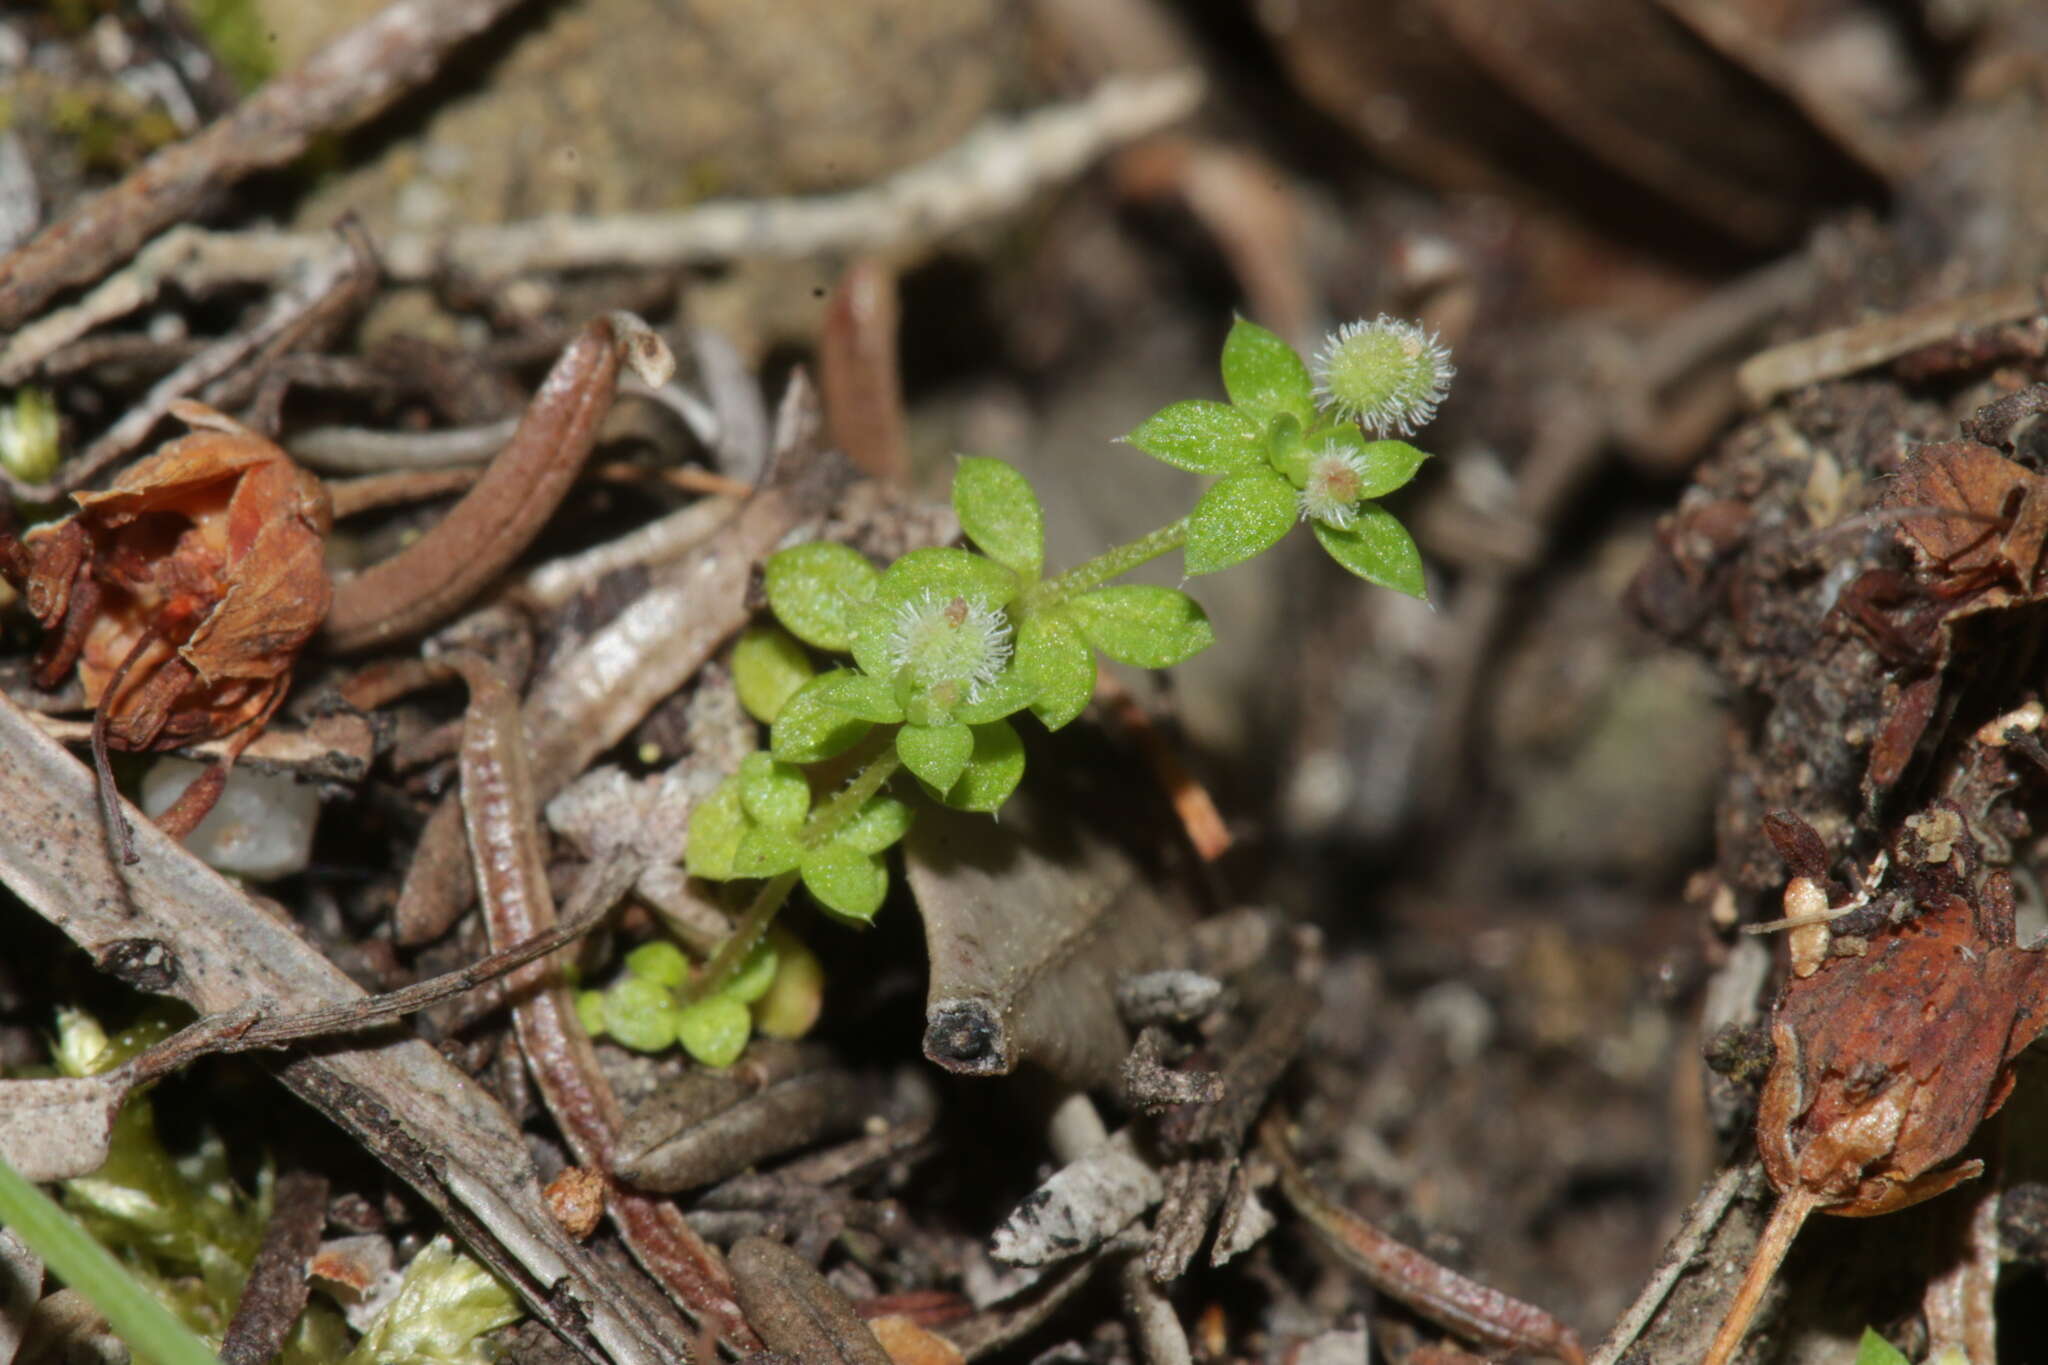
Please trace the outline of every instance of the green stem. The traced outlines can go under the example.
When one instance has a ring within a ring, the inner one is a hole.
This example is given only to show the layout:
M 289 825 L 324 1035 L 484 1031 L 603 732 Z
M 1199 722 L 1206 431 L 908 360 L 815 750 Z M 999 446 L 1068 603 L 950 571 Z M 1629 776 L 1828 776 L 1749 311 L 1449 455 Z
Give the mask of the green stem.
M 1185 516 L 1139 538 L 1111 548 L 1052 579 L 1042 582 L 1025 593 L 1018 607 L 1027 612 L 1052 607 L 1104 584 L 1184 544 L 1187 537 L 1189 518 Z
M 752 900 L 702 971 L 681 986 L 679 992 L 682 1004 L 686 1007 L 717 994 L 734 980 L 747 957 L 765 934 L 800 878 L 796 872 L 785 872 L 763 883 Z
M 687 1006 L 719 993 L 735 978 L 750 953 L 765 934 L 799 880 L 799 873 L 787 872 L 765 881 L 703 970 L 681 988 L 682 1003 Z M 873 798 L 901 766 L 891 733 L 884 747 L 834 796 L 814 810 L 797 839 L 806 851 L 826 843 Z
M 219 1365 L 214 1353 L 70 1216 L 4 1160 L 0 1158 L 0 1224 L 12 1229 L 57 1277 L 76 1290 L 103 1313 L 119 1338 L 129 1345 L 138 1361 L 147 1359 L 154 1365 Z
M 894 730 L 886 736 L 886 743 L 837 794 L 813 811 L 799 837 L 799 843 L 807 850 L 818 848 L 832 837 L 874 797 L 902 765 L 894 743 Z

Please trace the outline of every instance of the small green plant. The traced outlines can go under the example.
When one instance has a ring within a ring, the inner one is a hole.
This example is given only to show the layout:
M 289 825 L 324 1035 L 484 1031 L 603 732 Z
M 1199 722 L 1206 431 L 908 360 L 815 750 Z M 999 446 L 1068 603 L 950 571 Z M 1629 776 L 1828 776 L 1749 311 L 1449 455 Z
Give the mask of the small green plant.
M 1867 1327 L 1860 1339 L 1854 1365 L 1909 1365 L 1908 1358 L 1873 1329 Z
M 479 1340 L 486 1333 L 517 1320 L 525 1313 L 514 1293 L 490 1271 L 442 1235 L 434 1238 L 406 1267 L 398 1291 L 340 1365 L 487 1365 L 498 1357 Z
M 215 1351 L 237 1306 L 269 1215 L 270 1172 L 261 1171 L 255 1195 L 244 1193 L 230 1178 L 226 1153 L 217 1138 L 207 1138 L 195 1153 L 176 1158 L 161 1144 L 147 1095 L 132 1092 L 114 1123 L 107 1161 L 92 1174 L 63 1182 L 61 1206 L 0 1159 L 0 1225 L 15 1230 L 57 1277 L 92 1301 L 139 1360 L 166 1365 L 217 1365 Z M 478 1337 L 523 1315 L 516 1297 L 482 1265 L 439 1236 L 408 1264 L 398 1292 L 352 1348 L 341 1313 L 321 1299 L 308 1304 L 276 1357 L 282 1365 L 486 1365 L 491 1358 Z M 108 1071 L 175 1031 L 169 1015 L 153 1011 L 132 1027 L 110 1036 L 83 1010 L 59 1010 L 52 1052 L 57 1074 L 76 1077 Z
M 216 1344 L 226 1329 L 261 1239 L 270 1208 L 271 1171 L 261 1169 L 253 1192 L 243 1190 L 231 1176 L 225 1147 L 210 1134 L 190 1153 L 175 1157 L 159 1140 L 152 1101 L 146 1090 L 130 1094 L 112 1128 L 106 1162 L 92 1174 L 63 1182 L 63 1205 L 188 1327 Z M 178 1025 L 169 1010 L 152 1010 L 131 1026 L 110 1035 L 83 1010 L 59 1010 L 52 1057 L 60 1074 L 74 1077 L 100 1074 L 121 1064 L 173 1033 Z M 304 1352 L 287 1351 L 295 1359 L 306 1360 Z
M 0 405 L 0 466 L 26 483 L 41 483 L 53 476 L 61 456 L 59 419 L 55 402 L 46 390 L 26 388 L 17 391 L 11 404 Z
M 0 1158 L 0 1225 L 14 1230 L 55 1275 L 84 1295 L 107 1319 L 117 1335 L 134 1349 L 138 1357 L 165 1365 L 218 1365 L 212 1350 L 65 1211 Z
M 1122 441 L 1184 472 L 1217 477 L 1184 516 L 1062 573 L 1045 574 L 1042 506 L 1023 474 L 996 459 L 961 457 L 952 500 L 970 548 L 918 548 L 881 569 L 848 545 L 814 541 L 777 552 L 765 565 L 766 596 L 776 622 L 751 628 L 734 650 L 734 676 L 742 704 L 770 729 L 768 749 L 754 754 L 692 813 L 685 859 L 690 874 L 717 882 L 760 882 L 733 934 L 700 972 L 663 958 L 658 974 L 636 965 L 607 991 L 583 996 L 582 1016 L 627 1046 L 658 1048 L 678 1040 L 703 1061 L 728 1062 L 746 1042 L 748 1002 L 768 989 L 777 969 L 760 961 L 760 939 L 799 880 L 832 916 L 863 925 L 880 909 L 889 887 L 885 852 L 909 831 L 914 807 L 888 789 L 906 771 L 928 798 L 965 811 L 995 813 L 1021 782 L 1026 754 L 1012 721 L 1027 710 L 1053 731 L 1078 718 L 1093 695 L 1098 655 L 1143 668 L 1169 668 L 1209 646 L 1214 632 L 1200 604 L 1174 588 L 1113 582 L 1139 566 L 1179 548 L 1189 578 L 1215 573 L 1266 552 L 1302 521 L 1337 564 L 1368 582 L 1420 598 L 1426 592 L 1421 559 L 1407 530 L 1377 501 L 1412 480 L 1427 455 L 1389 432 L 1408 433 L 1434 415 L 1452 374 L 1447 352 L 1416 325 L 1384 318 L 1339 329 L 1310 366 L 1274 333 L 1239 319 L 1223 347 L 1221 370 L 1228 401 L 1178 401 L 1144 421 Z M 839 659 L 820 670 L 813 653 Z

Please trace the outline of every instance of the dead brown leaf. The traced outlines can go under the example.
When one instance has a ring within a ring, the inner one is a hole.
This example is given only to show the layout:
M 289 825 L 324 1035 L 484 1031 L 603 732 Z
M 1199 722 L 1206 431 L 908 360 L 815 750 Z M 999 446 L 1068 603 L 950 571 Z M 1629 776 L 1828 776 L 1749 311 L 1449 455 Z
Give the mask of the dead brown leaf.
M 1900 514 L 1902 532 L 1924 567 L 1952 596 L 2000 580 L 2021 594 L 2032 595 L 2038 577 L 2044 540 L 2048 540 L 2048 481 L 1976 441 L 1956 441 L 1922 447 L 1907 461 L 1879 504 Z
M 2013 1085 L 2013 1062 L 2048 1024 L 2048 952 L 2016 947 L 2009 878 L 1996 870 L 1975 890 L 1952 871 L 1946 889 L 1919 897 L 1920 914 L 1873 937 L 1863 955 L 1828 957 L 1808 976 L 1789 979 L 1773 1012 L 1774 1062 L 1762 1094 L 1756 1135 L 1765 1170 L 1782 1198 L 1707 1360 L 1714 1365 L 1731 1359 L 1766 1286 L 1806 1216 L 1815 1210 L 1856 1217 L 1892 1212 L 1934 1196 L 1981 1172 L 1980 1161 L 1955 1161 L 1982 1122 L 2001 1107 Z M 1944 856 L 1944 866 L 1975 862 L 1959 856 Z M 1968 837 L 1957 816 L 1958 839 Z
M 1072 1085 L 1114 1086 L 1130 1042 L 1114 998 L 1117 979 L 1125 973 L 1160 968 L 1185 925 L 1185 911 L 1147 877 L 1123 848 L 1055 798 L 1026 789 L 1005 808 L 1000 825 L 982 816 L 935 808 L 922 812 L 906 843 L 906 874 L 924 920 L 930 967 L 925 1054 L 936 1063 L 961 1074 L 1005 1075 L 1021 1061 L 1033 1061 Z
M 126 470 L 107 491 L 75 494 L 77 513 L 0 545 L 0 564 L 48 633 L 35 669 L 38 684 L 52 687 L 76 667 L 95 714 L 94 742 L 105 784 L 105 749 L 156 750 L 232 736 L 228 751 L 158 821 L 175 836 L 188 833 L 210 809 L 236 756 L 256 737 L 284 694 L 295 657 L 326 615 L 332 596 L 322 557 L 332 514 L 324 487 L 272 443 L 204 405 L 181 401 L 172 410 L 194 430 Z
M 2048 480 L 1974 439 L 1925 445 L 1906 460 L 1878 503 L 1880 512 L 1898 518 L 1898 536 L 1912 552 L 1920 571 L 1916 582 L 1884 569 L 1866 572 L 1844 590 L 1839 609 L 1867 632 L 1881 652 L 1905 666 L 1871 747 L 1863 785 L 1868 798 L 1889 790 L 1904 774 L 1938 710 L 1957 623 L 1977 613 L 2033 603 L 2042 596 L 2041 569 L 2048 538 Z M 1971 429 L 1993 430 L 1988 407 Z

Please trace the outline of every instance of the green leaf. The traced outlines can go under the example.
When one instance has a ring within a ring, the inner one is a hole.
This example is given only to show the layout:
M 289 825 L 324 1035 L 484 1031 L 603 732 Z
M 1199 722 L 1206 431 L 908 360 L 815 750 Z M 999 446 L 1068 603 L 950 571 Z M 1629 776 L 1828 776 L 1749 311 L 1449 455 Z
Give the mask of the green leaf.
M 1028 580 L 1036 580 L 1042 572 L 1044 557 L 1044 526 L 1041 505 L 1025 476 L 1001 460 L 964 456 L 959 459 L 952 491 L 953 504 L 966 536 L 990 558 Z
M 668 939 L 657 938 L 639 945 L 625 955 L 624 965 L 627 972 L 665 987 L 679 986 L 689 975 L 689 961 L 678 946 Z
M 1017 595 L 1020 586 L 1015 572 L 983 555 L 952 547 L 914 549 L 894 562 L 883 575 L 876 594 L 876 604 L 891 608 L 932 599 L 963 597 L 995 609 L 1004 606 Z
M 805 885 L 820 903 L 835 914 L 863 923 L 872 919 L 886 897 L 888 881 L 885 863 L 879 855 L 861 853 L 833 842 L 811 852 L 803 861 L 801 873 Z
M 869 602 L 853 618 L 851 652 L 861 672 L 879 681 L 892 681 L 901 659 L 896 656 L 896 643 L 901 607 Z
M 765 568 L 765 588 L 771 610 L 794 635 L 815 648 L 845 653 L 851 646 L 851 622 L 854 612 L 872 596 L 881 575 L 867 559 L 849 546 L 831 542 L 812 542 L 785 549 L 768 558 Z
M 786 829 L 752 826 L 741 837 L 733 861 L 735 876 L 742 878 L 768 878 L 796 868 L 801 859 L 803 850 L 794 833 Z
M 1400 488 L 1412 480 L 1429 454 L 1403 441 L 1390 439 L 1366 442 L 1360 452 L 1365 468 L 1360 494 L 1361 498 L 1379 498 Z
M 868 719 L 837 704 L 847 677 L 856 676 L 844 669 L 816 677 L 786 700 L 771 731 L 771 751 L 777 759 L 798 764 L 816 762 L 842 752 L 864 737 L 872 725 Z
M 1871 1328 L 1866 1327 L 1859 1344 L 1854 1365 L 1910 1365 L 1907 1357 Z
M 956 704 L 952 709 L 953 719 L 967 724 L 983 724 L 1006 717 L 1030 706 L 1035 698 L 1036 692 L 1029 679 L 1015 668 L 1014 662 L 992 684 L 981 687 L 967 700 Z
M 1188 400 L 1174 403 L 1147 419 L 1124 438 L 1127 443 L 1166 463 L 1193 473 L 1227 473 L 1249 468 L 1263 460 L 1264 423 L 1257 416 L 1224 403 L 1207 400 Z
M 1213 643 L 1213 631 L 1203 609 L 1185 594 L 1170 588 L 1147 585 L 1118 585 L 1091 591 L 1075 599 L 1069 606 L 1082 633 L 1092 645 L 1110 658 L 1140 667 L 1163 668 L 1177 664 Z
M 659 1051 L 675 1040 L 676 1001 L 666 987 L 640 976 L 628 975 L 615 980 L 604 992 L 602 1002 L 603 1017 L 606 1035 L 626 1047 L 645 1052 Z
M 814 670 L 802 645 L 786 631 L 773 624 L 761 623 L 748 627 L 734 648 L 731 666 L 735 687 L 744 709 L 760 723 L 772 723 L 786 699 L 813 676 Z
M 906 676 L 899 681 L 897 694 L 902 700 L 906 724 L 915 727 L 941 727 L 954 723 L 953 708 L 957 705 L 961 689 L 958 684 L 952 683 L 925 688 Z
M 1276 334 L 1242 318 L 1236 319 L 1223 348 L 1221 366 L 1225 386 L 1233 403 L 1270 412 L 1291 413 L 1306 423 L 1314 412 L 1313 387 L 1309 372 L 1299 355 Z
M 811 796 L 809 783 L 795 765 L 776 761 L 767 753 L 757 751 L 746 756 L 738 771 L 742 804 L 748 816 L 760 825 L 778 828 L 793 828 L 800 825 L 810 808 Z
M 1213 573 L 1263 553 L 1284 537 L 1298 518 L 1298 497 L 1286 479 L 1266 468 L 1227 476 L 1207 490 L 1190 516 L 1185 551 L 1185 568 L 1190 575 Z
M 933 726 L 907 725 L 896 735 L 896 749 L 906 768 L 935 789 L 944 792 L 959 779 L 974 751 L 974 735 L 964 723 Z
M 1265 432 L 1266 448 L 1265 457 L 1268 465 L 1298 489 L 1306 484 L 1308 464 L 1308 443 L 1304 436 L 1302 425 L 1292 414 L 1279 414 L 1270 420 Z
M 912 818 L 911 810 L 905 803 L 890 796 L 878 795 L 867 802 L 832 838 L 829 842 L 866 854 L 877 854 L 901 840 L 907 834 Z
M 728 1067 L 742 1055 L 752 1032 L 752 1016 L 746 1004 L 720 993 L 678 1010 L 675 1020 L 675 1037 L 695 1060 L 709 1067 Z
M 763 938 L 750 951 L 733 977 L 718 994 L 745 1004 L 752 1004 L 770 989 L 778 969 L 778 954 L 767 939 Z
M 730 880 L 739 875 L 734 869 L 734 861 L 741 838 L 751 826 L 741 799 L 739 780 L 736 775 L 726 779 L 692 810 L 687 829 L 685 855 L 686 870 L 691 875 L 712 880 Z
M 812 700 L 874 723 L 894 723 L 904 719 L 894 690 L 886 680 L 842 668 L 822 675 L 813 691 Z
M 1394 516 L 1376 503 L 1367 502 L 1357 508 L 1357 520 L 1350 529 L 1338 530 L 1318 521 L 1310 523 L 1315 536 L 1329 554 L 1347 570 L 1369 582 L 1426 600 L 1426 584 L 1420 555 L 1409 533 Z
M 943 794 L 945 804 L 961 810 L 990 813 L 999 809 L 1017 787 L 1025 768 L 1025 753 L 1016 731 L 1006 720 L 972 727 L 972 755 L 958 779 Z
M 1078 717 L 1092 700 L 1096 674 L 1094 655 L 1068 611 L 1057 608 L 1029 614 L 1018 629 L 1012 668 L 1030 681 L 1035 697 L 1031 708 L 1048 730 L 1057 730 Z

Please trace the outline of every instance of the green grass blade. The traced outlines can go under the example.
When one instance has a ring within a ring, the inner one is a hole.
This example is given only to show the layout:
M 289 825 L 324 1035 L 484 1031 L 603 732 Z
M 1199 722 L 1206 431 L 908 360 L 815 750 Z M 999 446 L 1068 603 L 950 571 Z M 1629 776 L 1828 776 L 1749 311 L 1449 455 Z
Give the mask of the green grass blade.
M 137 1361 L 158 1365 L 220 1365 L 212 1351 L 60 1207 L 0 1157 L 0 1226 L 11 1227 L 59 1278 L 85 1296 L 106 1317 L 116 1334 L 131 1347 Z

